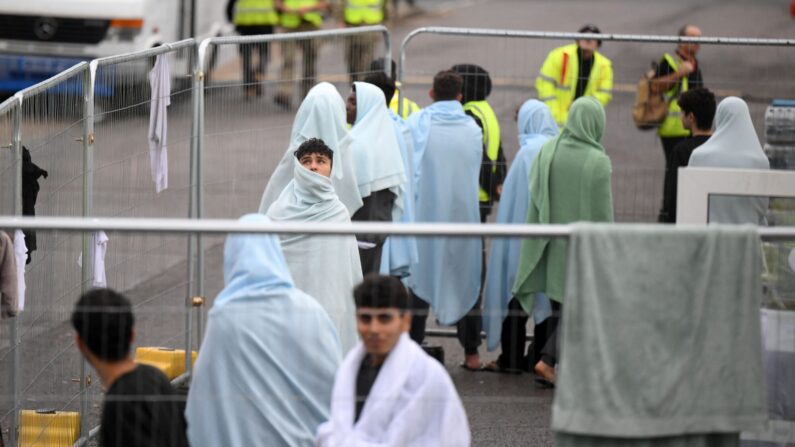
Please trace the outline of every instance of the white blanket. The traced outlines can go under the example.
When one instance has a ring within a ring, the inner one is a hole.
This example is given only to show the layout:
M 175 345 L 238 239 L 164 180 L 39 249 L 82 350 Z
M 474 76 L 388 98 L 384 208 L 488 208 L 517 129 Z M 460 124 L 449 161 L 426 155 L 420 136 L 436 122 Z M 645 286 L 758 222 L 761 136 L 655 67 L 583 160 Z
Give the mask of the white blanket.
M 15 230 L 13 244 L 17 267 L 17 271 L 18 311 L 24 310 L 26 289 L 25 274 L 25 268 L 27 256 L 27 249 L 24 234 L 22 230 Z
M 355 237 L 351 235 L 333 236 L 299 235 L 284 235 L 280 238 L 283 251 L 296 287 L 316 299 L 327 312 L 338 331 L 343 354 L 353 347 L 358 340 L 352 291 L 362 278 L 362 270 Z M 325 222 L 350 223 L 347 209 L 337 197 L 331 179 L 305 169 L 293 156 L 293 178 L 269 209 L 267 215 L 274 221 L 314 222 L 322 226 Z
M 470 432 L 466 415 L 463 406 L 452 382 L 444 367 L 428 355 L 404 333 L 384 363 L 368 396 L 358 421 L 354 423 L 356 379 L 365 351 L 361 342 L 347 355 L 336 375 L 332 396 L 331 419 L 318 428 L 317 445 L 321 447 L 382 447 L 470 446 Z
M 168 187 L 167 128 L 168 130 L 167 108 L 170 104 L 171 84 L 169 65 L 166 55 L 158 55 L 154 65 L 149 74 L 149 79 L 151 92 L 150 111 L 150 117 L 148 137 L 150 152 L 150 164 L 156 192 L 160 192 Z

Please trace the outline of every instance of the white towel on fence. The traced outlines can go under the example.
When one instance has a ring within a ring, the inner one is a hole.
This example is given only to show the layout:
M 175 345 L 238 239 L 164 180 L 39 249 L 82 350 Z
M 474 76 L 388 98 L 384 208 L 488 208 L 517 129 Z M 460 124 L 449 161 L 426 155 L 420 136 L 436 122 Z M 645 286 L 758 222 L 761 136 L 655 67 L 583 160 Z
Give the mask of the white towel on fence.
M 93 287 L 107 287 L 106 273 L 105 268 L 105 257 L 107 249 L 108 238 L 104 231 L 100 231 L 95 233 L 94 234 L 92 240 L 94 265 L 93 266 L 94 273 L 93 282 Z
M 105 257 L 107 249 L 108 238 L 104 231 L 100 231 L 92 234 L 90 244 L 92 253 L 91 254 L 91 258 L 93 261 L 93 273 L 92 286 L 102 288 L 107 287 L 106 273 L 105 268 Z M 82 262 L 83 254 L 81 253 L 78 258 L 78 265 L 82 267 Z
M 167 108 L 170 104 L 171 83 L 169 67 L 167 57 L 163 55 L 158 55 L 154 65 L 149 74 L 149 79 L 151 91 L 150 116 L 148 138 L 149 142 L 151 170 L 156 192 L 160 192 L 168 187 L 167 131 Z
M 13 243 L 14 247 L 14 251 L 17 267 L 18 311 L 24 310 L 26 289 L 25 276 L 25 268 L 27 256 L 27 246 L 26 248 L 24 233 L 20 230 L 15 230 Z

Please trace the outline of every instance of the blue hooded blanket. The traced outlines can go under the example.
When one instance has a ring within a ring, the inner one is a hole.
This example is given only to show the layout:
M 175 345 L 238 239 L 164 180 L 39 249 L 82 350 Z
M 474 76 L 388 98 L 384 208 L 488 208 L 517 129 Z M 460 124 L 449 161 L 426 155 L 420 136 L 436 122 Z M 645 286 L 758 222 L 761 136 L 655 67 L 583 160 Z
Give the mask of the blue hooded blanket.
M 382 261 L 380 270 L 381 274 L 396 276 L 401 278 L 407 287 L 413 288 L 410 265 L 418 263 L 417 245 L 415 237 L 395 236 L 389 236 L 385 242 L 382 254 Z M 400 150 L 405 171 L 404 193 L 401 199 L 403 203 L 403 212 L 399 222 L 404 223 L 415 223 L 414 200 L 413 167 L 413 147 L 410 130 L 403 119 L 389 111 Z
M 482 157 L 482 132 L 475 122 L 465 114 L 459 101 L 439 101 L 411 116 L 408 121 L 414 146 L 415 216 L 417 222 L 456 223 L 480 223 L 478 194 L 479 190 L 479 174 Z M 412 267 L 414 293 L 430 304 L 440 323 L 450 326 L 462 318 L 476 303 L 480 287 L 482 239 L 476 238 L 429 237 L 417 239 L 419 262 Z
M 227 240 L 224 253 L 224 288 L 215 300 L 209 313 L 207 329 L 194 370 L 186 410 L 189 442 L 193 446 L 313 446 L 316 428 L 329 417 L 330 399 L 335 372 L 341 361 L 341 352 L 335 329 L 326 313 L 314 299 L 295 288 L 276 236 L 266 235 L 232 235 Z M 248 215 L 241 220 L 249 222 L 268 222 L 267 217 L 260 215 Z
M 495 223 L 506 224 L 524 224 L 530 199 L 529 178 L 531 167 L 543 144 L 560 133 L 547 105 L 537 100 L 532 99 L 525 102 L 519 110 L 517 125 L 519 132 L 519 142 L 521 147 L 514 160 L 505 180 Z M 492 241 L 484 293 L 483 326 L 487 336 L 487 346 L 490 351 L 496 349 L 500 342 L 503 321 L 507 314 L 508 304 L 512 298 L 511 289 L 515 280 L 521 245 L 521 238 L 497 238 Z M 533 309 L 534 324 L 542 323 L 551 313 L 550 303 L 543 293 L 537 293 Z

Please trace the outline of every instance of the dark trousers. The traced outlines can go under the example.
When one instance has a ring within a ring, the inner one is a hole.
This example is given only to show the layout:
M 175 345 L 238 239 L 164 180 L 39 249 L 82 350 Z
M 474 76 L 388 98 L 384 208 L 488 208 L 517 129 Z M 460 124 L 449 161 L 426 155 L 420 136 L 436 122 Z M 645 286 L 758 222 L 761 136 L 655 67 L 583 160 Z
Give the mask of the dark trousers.
M 559 347 L 558 336 L 561 318 L 562 306 L 558 301 L 550 300 L 552 311 L 552 315 L 547 319 L 548 323 L 547 332 L 549 335 L 540 352 L 540 360 L 552 367 L 556 366 L 559 356 Z
M 361 208 L 354 213 L 351 219 L 353 221 L 392 222 L 392 210 L 396 195 L 387 189 L 372 192 L 370 196 L 363 198 L 363 204 Z M 376 246 L 368 249 L 359 249 L 360 258 L 363 274 L 376 273 L 380 272 L 381 257 L 386 236 L 382 235 L 357 235 L 357 241 L 372 243 Z
M 239 51 L 242 60 L 243 78 L 243 82 L 247 87 L 264 80 L 269 56 L 269 47 L 268 43 L 259 43 L 255 44 L 240 44 Z M 273 34 L 273 26 L 238 26 L 237 31 L 242 35 L 250 35 Z M 261 85 L 256 85 L 257 92 L 261 91 Z M 255 54 L 259 56 L 255 65 L 254 61 Z
M 672 153 L 678 143 L 686 139 L 688 137 L 660 137 L 663 148 L 665 160 L 665 172 L 663 177 L 665 178 L 670 169 L 678 169 L 672 165 L 674 164 Z M 658 218 L 659 223 L 668 220 L 666 209 L 665 211 L 664 202 L 661 206 Z M 663 184 L 663 191 L 665 191 L 665 184 Z
M 529 317 L 515 298 L 509 302 L 508 314 L 502 324 L 501 339 L 501 353 L 497 360 L 497 364 L 500 368 L 513 370 L 532 371 L 534 366 L 541 358 L 543 349 L 551 335 L 549 318 L 533 326 L 533 341 L 525 351 L 526 339 L 526 327 Z
M 457 337 L 461 345 L 464 349 L 466 355 L 477 354 L 481 343 L 482 317 L 480 307 L 481 301 L 479 298 L 474 307 L 463 317 L 456 323 Z M 429 305 L 426 301 L 419 297 L 410 290 L 413 317 L 409 335 L 416 342 L 420 345 L 424 341 L 427 317 L 429 313 Z

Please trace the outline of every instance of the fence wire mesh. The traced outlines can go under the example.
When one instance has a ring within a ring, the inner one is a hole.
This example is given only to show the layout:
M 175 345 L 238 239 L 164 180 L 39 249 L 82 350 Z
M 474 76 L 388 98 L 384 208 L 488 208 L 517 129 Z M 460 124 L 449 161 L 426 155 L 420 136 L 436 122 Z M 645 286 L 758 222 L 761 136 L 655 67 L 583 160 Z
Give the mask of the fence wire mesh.
M 162 53 L 169 66 L 168 151 L 169 187 L 157 194 L 152 177 L 149 143 L 149 114 L 152 104 L 149 75 L 157 59 L 151 55 L 97 65 L 94 87 L 92 215 L 118 217 L 187 217 L 191 211 L 191 126 L 196 124 L 191 99 L 195 92 L 203 96 L 202 179 L 204 218 L 231 218 L 256 210 L 265 185 L 288 145 L 293 117 L 307 88 L 317 81 L 331 81 L 345 99 L 350 90 L 351 73 L 361 76 L 370 72 L 368 59 L 384 57 L 390 46 L 382 31 L 374 30 L 346 36 L 327 34 L 285 42 L 268 35 L 247 40 L 217 39 L 206 46 L 203 90 L 193 91 L 194 44 Z M 79 410 L 80 359 L 68 321 L 83 284 L 78 260 L 82 250 L 81 234 L 57 231 L 38 231 L 37 250 L 26 268 L 29 298 L 25 312 L 18 318 L 23 359 L 19 365 L 21 409 Z M 121 290 L 133 301 L 137 324 L 136 345 L 184 349 L 186 300 L 194 286 L 187 251 L 189 236 L 157 233 L 137 234 L 122 232 L 110 234 L 105 261 L 108 286 Z M 641 74 L 665 52 L 673 52 L 674 43 L 605 41 L 600 51 L 613 60 L 615 87 L 612 101 L 607 107 L 607 125 L 603 143 L 614 164 L 612 182 L 616 221 L 655 222 L 660 206 L 665 161 L 656 133 L 636 131 L 631 116 L 634 86 Z M 489 100 L 501 122 L 503 147 L 510 162 L 518 149 L 515 113 L 522 101 L 535 96 L 534 81 L 548 51 L 571 40 L 490 37 L 493 52 L 474 54 L 467 50 L 466 41 L 480 36 L 452 36 L 427 33 L 418 35 L 406 49 L 402 93 L 422 106 L 430 104 L 427 94 L 434 73 L 460 63 L 476 63 L 490 71 L 494 87 Z M 30 150 L 32 161 L 49 173 L 42 179 L 36 214 L 54 216 L 80 216 L 83 212 L 85 87 L 89 73 L 87 66 L 58 81 L 25 96 L 20 111 L 23 144 Z M 706 85 L 720 96 L 737 95 L 748 101 L 760 138 L 764 142 L 764 111 L 771 98 L 795 96 L 795 88 L 787 77 L 792 70 L 791 47 L 703 45 L 699 54 Z M 795 340 L 786 328 L 795 292 L 791 242 L 765 243 L 765 311 L 771 328 L 765 340 L 768 381 L 790 390 L 795 364 Z M 208 298 L 204 308 L 210 309 L 214 297 L 223 287 L 222 236 L 204 236 L 207 247 L 203 287 Z M 0 213 L 13 214 L 13 152 L 0 147 Z M 770 394 L 771 419 L 795 421 L 795 403 Z M 0 108 L 0 146 L 11 143 L 13 136 L 13 108 Z M 792 206 L 773 200 L 769 217 L 777 225 L 792 225 Z M 88 387 L 90 411 L 82 416 L 96 426 L 102 397 L 98 385 Z M 355 37 L 370 42 L 358 56 L 365 61 L 352 71 L 346 53 Z M 11 393 L 5 380 L 0 418 L 3 428 L 11 427 Z M 4 335 L 0 347 L 0 370 L 9 372 L 12 348 Z M 474 394 L 463 399 L 474 413 L 484 401 Z M 782 63 L 773 69 L 761 69 L 762 62 L 774 58 Z M 487 431 L 492 422 L 473 423 L 473 432 Z M 537 396 L 515 401 L 529 407 L 538 402 Z M 293 69 L 284 66 L 289 53 L 294 57 Z M 508 414 L 518 410 L 510 406 L 501 409 Z M 457 44 L 450 47 L 445 39 L 455 39 Z M 795 436 L 789 427 L 784 435 Z
M 125 58 L 100 60 L 97 67 L 94 93 L 95 115 L 93 214 L 97 216 L 120 217 L 188 217 L 191 197 L 191 157 L 193 106 L 193 73 L 195 57 L 195 41 L 187 40 Z M 191 278 L 187 276 L 185 264 L 188 254 L 187 238 L 153 234 L 119 234 L 112 241 L 108 241 L 105 267 L 108 286 L 120 290 L 130 290 L 159 278 L 162 287 L 147 294 L 147 299 L 158 303 L 161 311 L 146 313 L 138 321 L 142 342 L 167 347 L 184 349 L 186 329 L 184 321 L 185 300 L 188 295 Z M 167 152 L 164 163 L 159 162 L 161 150 Z M 162 150 L 156 142 L 163 139 Z M 166 126 L 161 134 L 159 126 Z
M 37 234 L 31 231 L 24 234 L 30 262 L 22 267 L 26 269 L 27 285 L 25 311 L 17 318 L 18 344 L 3 355 L 3 362 L 13 359 L 15 353 L 26 361 L 16 365 L 17 390 L 20 409 L 34 409 L 49 408 L 74 411 L 78 409 L 80 389 L 71 379 L 79 378 L 80 360 L 72 338 L 65 329 L 68 309 L 75 293 L 79 293 L 82 283 L 79 262 L 82 238 L 78 235 L 53 232 Z M 87 63 L 66 72 L 53 82 L 23 92 L 20 112 L 21 142 L 31 160 L 41 171 L 28 173 L 38 177 L 38 186 L 30 182 L 23 182 L 23 212 L 30 215 L 34 201 L 37 215 L 80 216 L 83 211 L 83 170 L 84 96 L 88 73 Z M 10 426 L 9 421 L 15 421 L 13 398 L 3 400 L 2 418 L 4 426 Z M 6 390 L 9 396 L 14 396 L 13 390 Z M 2 370 L 10 371 L 5 363 Z M 28 169 L 36 170 L 31 164 Z
M 478 445 L 494 441 L 499 437 L 494 428 L 501 433 L 523 433 L 536 439 L 539 445 L 552 445 L 553 434 L 549 430 L 548 409 L 552 402 L 552 394 L 529 387 L 525 376 L 490 375 L 476 379 L 456 366 L 463 360 L 463 351 L 455 340 L 441 341 L 427 335 L 433 345 L 441 344 L 445 350 L 445 364 L 456 386 L 469 416 L 474 445 Z M 792 296 L 793 288 L 790 278 L 795 276 L 792 263 L 782 261 L 780 257 L 783 253 L 788 257 L 795 243 L 788 238 L 764 242 L 767 260 L 762 279 L 766 291 L 761 315 L 763 332 L 763 360 L 768 390 L 768 404 L 770 417 L 776 427 L 774 431 L 744 435 L 749 445 L 758 446 L 758 440 L 791 440 L 795 434 L 791 422 L 795 419 L 794 406 L 791 398 L 792 372 L 795 367 L 795 340 L 791 336 L 791 310 L 782 309 L 776 301 L 771 299 L 770 291 L 775 288 L 778 295 Z M 185 263 L 169 272 L 126 290 L 124 294 L 132 303 L 136 324 L 136 337 L 132 344 L 131 352 L 136 352 L 136 348 L 168 345 L 171 328 L 146 324 L 145 322 L 158 320 L 164 312 L 174 317 L 187 311 L 185 307 L 171 307 L 161 300 L 162 293 L 169 288 L 173 277 L 184 273 Z M 208 299 L 204 304 L 208 309 L 212 307 L 215 295 L 224 287 L 224 253 L 219 245 L 208 250 L 206 259 Z M 68 322 L 80 293 L 76 290 L 61 307 L 50 311 L 65 322 L 60 331 L 60 337 L 72 339 L 75 334 Z M 94 392 L 89 417 L 91 427 L 97 423 L 102 406 L 98 377 L 91 371 L 94 382 L 89 388 Z M 75 385 L 66 379 L 52 384 L 52 400 L 62 399 L 67 405 L 74 395 L 68 389 Z M 527 334 L 534 334 L 535 329 L 532 316 L 522 325 Z M 432 314 L 427 320 L 429 332 L 445 328 L 436 323 Z M 122 239 L 126 231 L 108 231 L 111 242 Z M 274 343 L 301 343 L 300 337 L 295 339 L 289 337 L 283 340 L 269 340 Z M 485 346 L 481 344 L 481 354 L 488 359 L 496 358 L 498 352 L 486 353 Z M 520 331 L 513 332 L 513 341 L 525 346 Z M 25 355 L 21 364 L 35 363 L 36 359 Z M 187 234 L 170 233 L 171 237 L 179 237 L 183 242 L 187 240 Z M 538 415 L 532 418 L 513 418 L 515 414 Z M 65 355 L 80 355 L 69 346 Z M 496 238 L 485 237 L 487 245 L 492 245 Z M 63 362 L 63 358 L 54 356 L 50 361 Z M 71 408 L 63 403 L 54 408 Z M 483 310 L 483 318 L 490 316 Z M 44 235 L 51 231 L 40 231 Z M 162 399 L 158 395 L 151 399 Z
M 370 51 L 360 50 L 355 56 L 363 61 L 353 77 L 362 77 L 370 73 L 369 64 L 373 58 L 384 58 L 386 44 L 383 28 L 377 26 L 376 30 L 354 30 L 352 35 L 337 35 L 333 33 L 322 33 L 290 41 L 273 41 L 274 36 L 260 36 L 241 44 L 239 39 L 224 38 L 215 40 L 207 48 L 204 59 L 207 78 L 205 93 L 203 147 L 203 217 L 214 218 L 236 217 L 257 210 L 262 193 L 272 172 L 288 147 L 294 114 L 306 93 L 316 82 L 325 81 L 334 84 L 344 99 L 350 93 L 352 77 L 349 73 L 345 53 L 352 40 L 367 40 L 370 44 Z M 253 63 L 252 73 L 247 74 L 243 69 L 244 59 L 239 56 L 249 52 L 255 61 L 263 56 L 267 63 Z
M 18 113 L 18 100 L 15 98 L 10 98 L 0 105 L 0 214 L 6 215 L 10 215 L 14 214 L 14 196 L 17 164 L 14 143 L 14 120 Z
M 493 90 L 487 100 L 494 109 L 501 126 L 503 146 L 509 163 L 518 150 L 516 112 L 524 100 L 538 97 L 535 83 L 547 55 L 555 48 L 574 43 L 574 39 L 562 33 L 538 33 L 565 35 L 559 38 L 522 35 L 523 31 L 498 30 L 503 35 L 477 35 L 490 30 L 430 28 L 416 31 L 405 41 L 400 56 L 403 60 L 402 92 L 423 107 L 431 103 L 428 94 L 434 74 L 458 64 L 468 63 L 480 65 L 489 72 L 493 83 Z M 605 108 L 607 120 L 602 143 L 612 162 L 613 172 L 612 180 L 615 220 L 622 222 L 656 222 L 661 208 L 665 161 L 660 140 L 655 131 L 641 131 L 633 124 L 632 113 L 637 83 L 643 74 L 662 59 L 664 53 L 674 54 L 677 43 L 651 41 L 655 36 L 621 36 L 622 41 L 604 40 L 598 51 L 611 60 L 614 77 L 613 98 Z M 760 140 L 765 141 L 764 122 L 765 110 L 773 98 L 790 98 L 795 96 L 795 87 L 789 79 L 795 65 L 791 56 L 795 48 L 778 43 L 764 45 L 720 44 L 714 43 L 701 43 L 698 55 L 699 67 L 703 74 L 704 85 L 715 93 L 718 101 L 726 96 L 740 96 L 748 103 Z M 467 49 L 483 39 L 488 39 L 490 51 L 473 53 Z M 781 61 L 770 68 L 763 61 Z

